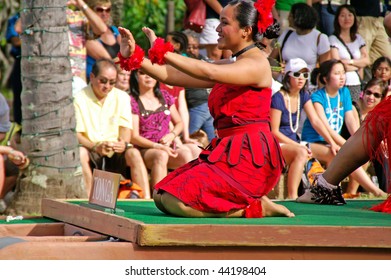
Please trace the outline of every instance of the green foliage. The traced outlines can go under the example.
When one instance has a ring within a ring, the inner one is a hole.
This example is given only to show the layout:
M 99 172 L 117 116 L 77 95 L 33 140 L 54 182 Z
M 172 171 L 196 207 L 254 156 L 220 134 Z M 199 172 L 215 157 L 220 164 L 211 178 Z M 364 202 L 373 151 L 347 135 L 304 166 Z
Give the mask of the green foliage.
M 157 36 L 165 37 L 166 31 L 167 3 L 171 1 L 174 2 L 175 8 L 174 7 L 175 26 L 175 30 L 182 30 L 184 13 L 186 8 L 183 0 L 131 0 L 127 1 L 124 1 L 124 8 L 122 21 L 122 25 L 130 30 L 135 38 L 137 43 L 143 48 L 146 49 L 150 46 L 147 39 L 141 30 L 142 27 L 146 26 L 154 30 Z

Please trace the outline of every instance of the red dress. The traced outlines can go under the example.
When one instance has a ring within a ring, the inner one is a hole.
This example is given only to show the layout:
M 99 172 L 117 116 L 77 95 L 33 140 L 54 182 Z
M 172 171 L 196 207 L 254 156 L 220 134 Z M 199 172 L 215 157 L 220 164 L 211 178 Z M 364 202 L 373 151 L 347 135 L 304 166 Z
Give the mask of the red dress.
M 365 125 L 367 134 L 366 135 L 367 138 L 372 137 L 375 139 L 375 143 L 382 140 L 388 143 L 388 152 L 390 156 L 391 138 L 391 96 L 389 96 L 380 103 L 369 113 L 365 120 L 364 125 Z M 382 212 L 391 213 L 391 196 L 386 200 L 382 203 L 371 208 L 371 209 L 375 211 Z M 385 159 L 379 154 L 383 151 L 377 147 L 375 150 L 371 145 L 368 149 L 369 155 L 371 159 L 375 158 L 381 162 Z M 388 156 L 388 166 L 391 167 L 391 158 Z M 390 189 L 390 186 L 387 187 Z
M 209 147 L 200 154 L 199 158 L 179 168 L 172 172 L 155 186 L 155 189 L 166 191 L 193 208 L 204 212 L 223 213 L 235 210 L 244 209 L 266 194 L 277 184 L 284 166 L 284 162 L 279 145 L 271 132 L 269 123 L 270 119 L 271 89 L 259 89 L 248 87 L 218 84 L 213 89 L 209 97 L 209 108 L 214 119 L 214 124 L 218 132 L 218 138 L 213 139 Z

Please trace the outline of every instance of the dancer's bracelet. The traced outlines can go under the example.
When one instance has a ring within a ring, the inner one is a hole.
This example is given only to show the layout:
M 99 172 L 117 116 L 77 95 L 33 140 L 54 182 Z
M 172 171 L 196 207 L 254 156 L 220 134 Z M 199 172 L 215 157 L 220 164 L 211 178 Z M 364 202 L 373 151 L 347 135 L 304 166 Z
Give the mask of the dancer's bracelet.
M 171 52 L 175 51 L 173 45 L 169 42 L 164 42 L 163 38 L 158 37 L 155 41 L 152 47 L 152 48 L 149 49 L 148 54 L 149 58 L 153 64 L 165 65 L 165 61 L 164 57 L 167 52 Z
M 135 70 L 140 68 L 145 56 L 145 52 L 144 51 L 140 46 L 136 45 L 135 44 L 135 49 L 133 54 L 129 57 L 128 58 L 124 58 L 120 52 L 118 54 L 119 62 L 121 69 L 128 71 L 130 71 Z

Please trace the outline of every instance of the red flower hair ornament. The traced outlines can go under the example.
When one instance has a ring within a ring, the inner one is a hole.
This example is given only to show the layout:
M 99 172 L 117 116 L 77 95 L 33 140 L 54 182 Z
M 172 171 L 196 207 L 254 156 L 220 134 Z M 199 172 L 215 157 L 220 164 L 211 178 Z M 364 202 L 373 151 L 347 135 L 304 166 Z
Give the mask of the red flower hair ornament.
M 257 0 L 254 4 L 254 6 L 257 10 L 259 14 L 258 17 L 258 22 L 257 26 L 258 26 L 259 33 L 264 33 L 268 27 L 272 24 L 273 24 L 272 8 L 275 4 L 275 0 Z

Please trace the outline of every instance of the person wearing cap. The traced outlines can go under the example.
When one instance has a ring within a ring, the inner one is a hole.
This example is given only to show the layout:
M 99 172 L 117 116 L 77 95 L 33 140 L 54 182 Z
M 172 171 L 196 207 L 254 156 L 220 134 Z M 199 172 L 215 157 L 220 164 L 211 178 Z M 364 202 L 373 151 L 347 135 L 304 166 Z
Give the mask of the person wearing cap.
M 316 10 L 304 3 L 297 3 L 292 6 L 289 15 L 289 22 L 292 29 L 287 29 L 278 37 L 277 46 L 269 56 L 278 60 L 281 64 L 282 68 L 282 72 L 275 72 L 276 78 L 282 78 L 284 72 L 283 67 L 284 63 L 293 58 L 302 58 L 307 64 L 310 70 L 314 69 L 318 64 L 330 59 L 330 43 L 327 35 L 322 33 L 316 29 L 316 26 L 318 19 Z M 309 90 L 314 91 L 314 85 L 309 84 Z
M 345 87 L 346 75 L 345 66 L 341 60 L 332 59 L 325 62 L 320 65 L 320 80 L 326 85 L 321 89 L 311 94 L 311 99 L 317 113 L 335 142 L 341 147 L 346 141 L 340 134 L 342 130 L 343 123 L 345 123 L 351 135 L 352 135 L 358 130 L 359 126 L 354 116 L 352 109 L 352 103 L 350 93 L 347 87 Z M 327 166 L 329 165 L 335 156 L 328 145 L 325 138 L 320 135 L 315 129 L 309 119 L 305 119 L 302 134 L 302 140 L 310 143 L 311 150 L 314 157 Z M 361 166 L 349 175 L 356 181 L 367 191 L 377 196 L 381 196 L 385 193 L 374 184 Z
M 315 129 L 327 142 L 330 146 L 330 151 L 335 155 L 340 148 L 335 142 L 317 114 L 313 105 L 307 86 L 310 75 L 309 69 L 305 61 L 299 58 L 294 58 L 287 62 L 283 79 L 281 90 L 273 95 L 271 106 L 271 126 L 272 132 L 276 137 L 280 143 L 283 156 L 288 166 L 288 199 L 296 199 L 298 196 L 298 191 L 303 171 L 304 166 L 310 156 L 312 158 L 312 153 L 309 147 L 305 143 L 301 141 L 298 131 L 300 123 L 300 117 L 304 110 L 309 120 Z

